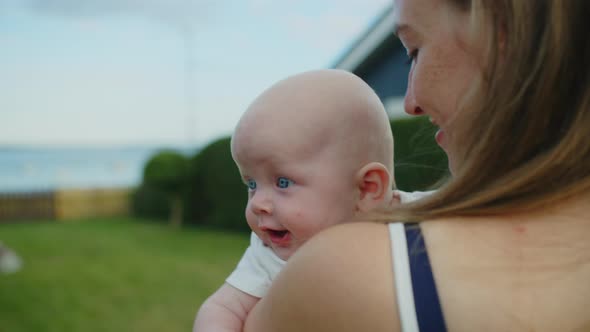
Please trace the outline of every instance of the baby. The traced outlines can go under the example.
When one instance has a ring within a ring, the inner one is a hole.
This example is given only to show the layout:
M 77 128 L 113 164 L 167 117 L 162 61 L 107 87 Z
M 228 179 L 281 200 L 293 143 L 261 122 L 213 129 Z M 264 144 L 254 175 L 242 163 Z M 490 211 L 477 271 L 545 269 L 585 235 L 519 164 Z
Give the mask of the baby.
M 201 306 L 195 322 L 194 332 L 241 331 L 247 314 L 260 298 L 264 296 L 272 281 L 292 254 L 313 235 L 326 228 L 340 223 L 370 220 L 370 213 L 413 198 L 406 193 L 401 194 L 393 190 L 393 139 L 388 117 L 379 98 L 365 82 L 351 73 L 338 70 L 318 70 L 295 75 L 277 83 L 262 93 L 249 107 L 239 121 L 231 142 L 232 156 L 248 189 L 249 197 L 245 213 L 248 224 L 252 230 L 251 243 L 234 272 L 227 278 L 226 283 Z

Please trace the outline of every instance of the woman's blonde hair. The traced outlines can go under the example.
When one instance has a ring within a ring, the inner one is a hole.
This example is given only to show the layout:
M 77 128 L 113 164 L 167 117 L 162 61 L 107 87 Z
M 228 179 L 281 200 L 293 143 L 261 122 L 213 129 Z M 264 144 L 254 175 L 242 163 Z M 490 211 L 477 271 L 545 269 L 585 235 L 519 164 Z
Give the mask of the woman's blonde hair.
M 447 0 L 470 15 L 474 34 L 487 43 L 483 48 L 484 70 L 476 89 L 459 109 L 459 115 L 452 125 L 455 133 L 452 144 L 458 148 L 459 161 L 453 178 L 432 196 L 412 204 L 403 205 L 393 213 L 394 220 L 415 221 L 455 216 L 494 215 L 522 212 L 557 203 L 573 195 L 590 191 L 590 40 L 587 35 L 590 30 L 590 0 Z

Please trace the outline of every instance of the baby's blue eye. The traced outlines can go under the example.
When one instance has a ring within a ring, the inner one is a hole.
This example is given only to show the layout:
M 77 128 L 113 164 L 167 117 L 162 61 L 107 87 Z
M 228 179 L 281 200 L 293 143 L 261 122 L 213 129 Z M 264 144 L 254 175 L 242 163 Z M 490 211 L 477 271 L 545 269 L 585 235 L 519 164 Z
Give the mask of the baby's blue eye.
M 277 180 L 277 186 L 280 188 L 286 188 L 293 184 L 293 181 L 284 177 L 279 177 Z
M 251 179 L 249 180 L 247 180 L 246 184 L 250 190 L 255 190 L 257 186 L 256 181 Z

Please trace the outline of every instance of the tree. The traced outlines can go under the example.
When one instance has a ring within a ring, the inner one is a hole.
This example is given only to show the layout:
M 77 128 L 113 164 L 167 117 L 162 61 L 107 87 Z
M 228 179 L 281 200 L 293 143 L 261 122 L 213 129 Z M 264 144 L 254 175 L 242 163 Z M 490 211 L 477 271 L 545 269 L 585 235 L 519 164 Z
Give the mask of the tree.
M 186 210 L 191 220 L 199 219 L 198 224 L 228 229 L 250 231 L 244 213 L 248 198 L 247 189 L 242 180 L 239 171 L 232 158 L 230 148 L 231 137 L 225 137 L 217 140 L 208 145 L 192 158 L 190 162 L 189 177 L 190 187 L 188 191 L 187 203 L 188 205 Z
M 169 150 L 165 150 L 156 154 L 149 160 L 144 169 L 143 180 L 146 185 L 154 188 L 166 194 L 170 203 L 170 215 L 169 219 L 170 225 L 177 228 L 182 225 L 183 213 L 183 204 L 182 195 L 187 181 L 188 159 L 183 155 L 175 151 Z

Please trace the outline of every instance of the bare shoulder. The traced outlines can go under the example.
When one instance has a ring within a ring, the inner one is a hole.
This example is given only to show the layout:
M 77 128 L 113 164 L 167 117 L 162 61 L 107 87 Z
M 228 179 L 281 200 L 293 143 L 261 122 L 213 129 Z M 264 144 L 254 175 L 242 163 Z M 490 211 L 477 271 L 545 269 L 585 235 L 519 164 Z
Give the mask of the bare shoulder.
M 313 238 L 293 256 L 273 284 L 268 294 L 255 306 L 246 323 L 245 331 L 371 331 L 396 331 L 399 327 L 395 297 L 388 230 L 386 225 L 366 222 L 340 225 L 322 232 Z

